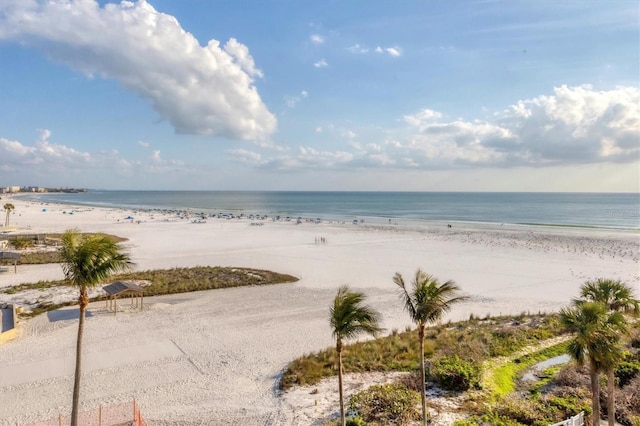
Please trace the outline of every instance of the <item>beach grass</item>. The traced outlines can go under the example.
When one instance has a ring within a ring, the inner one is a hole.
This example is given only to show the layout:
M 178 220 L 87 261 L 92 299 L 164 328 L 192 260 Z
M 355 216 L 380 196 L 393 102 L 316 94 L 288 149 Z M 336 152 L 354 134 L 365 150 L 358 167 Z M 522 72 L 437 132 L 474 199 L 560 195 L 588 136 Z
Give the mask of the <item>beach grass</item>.
M 58 233 L 50 233 L 42 235 L 34 234 L 16 235 L 9 243 L 14 249 L 19 250 L 20 257 L 17 263 L 21 265 L 36 264 L 60 263 L 62 260 L 59 249 L 61 244 L 62 234 Z M 127 241 L 127 239 L 116 235 L 108 234 L 101 234 L 107 236 L 117 243 L 121 243 Z M 84 233 L 84 235 L 94 235 L 97 233 Z
M 222 267 L 195 267 L 191 268 L 178 268 L 132 272 L 113 276 L 108 282 L 126 281 L 146 282 L 145 289 L 145 296 L 151 296 L 246 286 L 252 286 L 291 283 L 298 281 L 297 277 L 265 270 L 246 268 Z M 53 281 L 40 281 L 36 283 L 26 283 L 0 290 L 0 292 L 10 294 L 33 289 L 44 290 L 59 287 L 67 287 L 72 285 L 66 280 L 55 280 Z M 75 304 L 75 301 L 61 304 L 45 303 L 31 309 L 28 315 L 34 316 L 44 312 Z M 92 298 L 92 301 L 102 300 L 104 297 Z
M 508 356 L 526 347 L 560 335 L 563 331 L 555 315 L 542 315 L 475 319 L 454 323 L 444 324 L 427 329 L 425 348 L 425 357 L 430 358 L 437 354 L 447 355 L 454 354 L 463 354 L 465 359 L 477 362 L 493 357 Z M 347 345 L 343 354 L 344 372 L 349 373 L 399 371 L 413 372 L 419 370 L 419 343 L 416 330 L 408 330 L 400 333 L 394 332 L 387 336 L 372 340 Z M 295 385 L 312 385 L 323 379 L 337 374 L 335 348 L 328 349 L 304 356 L 293 361 L 284 369 L 280 383 L 280 389 L 286 390 Z

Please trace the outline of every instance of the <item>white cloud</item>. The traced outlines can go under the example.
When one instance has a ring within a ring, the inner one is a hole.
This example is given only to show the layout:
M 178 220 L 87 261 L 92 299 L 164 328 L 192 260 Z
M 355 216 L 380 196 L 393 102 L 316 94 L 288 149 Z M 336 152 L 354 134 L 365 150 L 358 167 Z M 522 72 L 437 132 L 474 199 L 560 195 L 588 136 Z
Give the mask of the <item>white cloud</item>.
M 350 130 L 345 130 L 343 133 L 343 137 L 344 137 L 348 139 L 355 139 L 357 136 L 358 135 L 354 132 Z
M 318 34 L 314 34 L 310 36 L 310 39 L 312 43 L 317 45 L 322 44 L 326 41 L 325 40 L 324 37 Z
M 360 44 L 356 44 L 352 46 L 346 49 L 352 53 L 359 54 L 364 54 L 369 52 L 369 49 L 364 47 L 360 46 Z
M 51 132 L 45 129 L 39 131 L 39 136 L 32 145 L 25 144 L 0 137 L 0 168 L 3 172 L 3 177 L 9 176 L 12 180 L 32 184 L 52 186 L 77 186 L 102 185 L 106 182 L 113 182 L 116 176 L 142 177 L 146 175 L 161 175 L 170 173 L 191 174 L 194 168 L 187 168 L 183 161 L 173 160 L 167 161 L 162 158 L 159 150 L 154 150 L 148 160 L 144 162 L 123 158 L 118 150 L 110 150 L 91 152 L 80 151 L 66 145 L 50 142 Z
M 325 59 L 322 59 L 314 63 L 314 67 L 319 68 L 327 67 L 328 65 L 328 64 Z
M 384 48 L 380 46 L 375 47 L 375 52 L 380 53 L 384 53 L 388 54 L 393 57 L 397 57 L 401 56 L 402 52 L 400 48 L 396 46 Z
M 138 145 L 144 148 L 150 148 L 151 146 L 151 144 L 147 142 L 140 140 L 139 142 L 138 140 Z
M 305 90 L 301 91 L 299 95 L 293 96 L 289 96 L 285 97 L 285 102 L 288 108 L 295 108 L 299 102 L 303 99 L 307 98 L 309 96 L 308 91 Z
M 442 114 L 440 112 L 429 109 L 424 109 L 413 115 L 406 115 L 403 117 L 405 122 L 412 126 L 416 127 L 420 127 L 426 123 L 424 122 L 431 122 L 438 119 L 442 118 Z
M 640 89 L 632 87 L 621 87 L 606 91 L 596 91 L 589 86 L 561 87 L 554 89 L 553 94 L 520 101 L 508 107 L 491 121 L 444 120 L 441 113 L 428 108 L 403 117 L 408 127 L 401 129 L 388 129 L 385 133 L 392 136 L 382 143 L 354 143 L 355 133 L 345 129 L 337 129 L 342 136 L 350 140 L 347 144 L 351 152 L 341 150 L 325 151 L 310 147 L 301 147 L 297 154 L 268 158 L 260 157 L 259 166 L 284 170 L 367 168 L 395 168 L 425 170 L 468 168 L 482 169 L 495 168 L 562 166 L 577 164 L 634 163 L 640 159 Z
M 27 168 L 34 169 L 30 166 L 39 166 L 35 169 L 42 169 L 52 173 L 64 171 L 70 168 L 85 168 L 91 161 L 91 157 L 89 153 L 78 151 L 69 147 L 52 143 L 49 140 L 51 132 L 45 129 L 39 131 L 39 137 L 32 146 L 27 146 L 17 141 L 13 141 L 0 137 L 0 164 L 4 170 L 11 171 L 19 170 L 23 168 Z
M 221 49 L 219 41 L 210 40 L 206 46 L 201 46 L 194 36 L 183 29 L 175 17 L 158 12 L 147 1 L 110 3 L 101 8 L 95 0 L 52 0 L 47 2 L 25 1 L 0 3 L 0 40 L 8 40 L 37 47 L 53 59 L 89 76 L 97 76 L 115 80 L 127 89 L 147 99 L 155 110 L 172 124 L 177 133 L 222 136 L 247 140 L 267 139 L 277 128 L 276 118 L 263 103 L 254 84 L 254 77 L 261 77 L 262 73 L 255 65 L 247 47 L 232 38 Z
M 256 167 L 260 166 L 264 163 L 261 154 L 243 149 L 229 150 L 228 153 L 234 161 L 247 165 Z
M 401 50 L 397 47 L 390 47 L 385 49 L 385 51 L 390 55 L 394 57 L 398 57 L 401 56 Z

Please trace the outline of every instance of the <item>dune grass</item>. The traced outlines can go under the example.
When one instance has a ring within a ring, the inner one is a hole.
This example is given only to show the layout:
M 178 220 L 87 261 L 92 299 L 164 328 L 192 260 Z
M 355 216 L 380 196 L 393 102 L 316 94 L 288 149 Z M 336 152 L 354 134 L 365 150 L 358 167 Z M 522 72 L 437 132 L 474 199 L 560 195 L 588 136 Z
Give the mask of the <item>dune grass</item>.
M 445 324 L 429 328 L 426 335 L 425 356 L 430 359 L 436 353 L 446 354 L 462 354 L 465 358 L 478 362 L 487 358 L 513 354 L 525 347 L 559 335 L 563 332 L 555 315 L 535 315 L 529 317 L 525 316 L 478 319 L 449 324 Z M 416 330 L 408 330 L 403 332 L 393 332 L 389 335 L 373 340 L 347 345 L 343 353 L 344 372 L 418 371 L 419 367 L 419 344 Z M 306 355 L 291 362 L 283 372 L 280 383 L 280 387 L 283 391 L 295 385 L 312 385 L 323 379 L 337 374 L 335 348 L 329 348 L 318 352 Z
M 178 268 L 132 272 L 113 276 L 108 282 L 122 281 L 147 281 L 151 283 L 145 287 L 145 296 L 150 296 L 246 286 L 252 286 L 291 283 L 299 280 L 294 276 L 263 270 L 247 268 L 217 267 L 194 267 L 192 268 Z M 0 293 L 13 294 L 24 290 L 37 289 L 44 290 L 56 287 L 71 286 L 67 280 L 56 280 L 54 281 L 40 281 L 36 283 L 27 283 L 0 290 Z M 32 316 L 61 307 L 75 304 L 75 302 L 58 304 L 44 303 L 32 309 L 28 315 Z M 92 299 L 92 301 L 102 300 L 102 297 Z

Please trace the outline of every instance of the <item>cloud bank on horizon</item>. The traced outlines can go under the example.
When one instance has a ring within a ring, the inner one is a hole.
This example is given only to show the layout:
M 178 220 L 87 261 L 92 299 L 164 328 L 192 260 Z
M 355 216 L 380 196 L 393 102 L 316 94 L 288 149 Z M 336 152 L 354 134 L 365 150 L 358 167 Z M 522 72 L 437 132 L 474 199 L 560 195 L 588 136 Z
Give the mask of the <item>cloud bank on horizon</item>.
M 194 188 L 193 179 L 203 182 L 194 189 L 379 189 L 374 181 L 367 185 L 363 176 L 392 176 L 389 189 L 432 190 L 492 190 L 504 188 L 515 190 L 544 190 L 551 181 L 540 180 L 539 188 L 532 183 L 542 170 L 550 170 L 550 177 L 575 172 L 573 184 L 550 189 L 634 191 L 639 185 L 635 171 L 640 164 L 640 88 L 624 79 L 598 87 L 587 83 L 546 85 L 547 89 L 521 99 L 502 96 L 503 105 L 491 110 L 458 112 L 438 96 L 408 95 L 388 109 L 370 110 L 373 87 L 396 84 L 397 92 L 412 92 L 397 84 L 397 75 L 423 56 L 418 47 L 383 38 L 375 30 L 372 36 L 356 24 L 330 30 L 313 23 L 300 32 L 299 40 L 281 43 L 286 52 L 279 51 L 272 43 L 240 43 L 241 38 L 252 39 L 251 27 L 238 30 L 245 38 L 229 36 L 224 45 L 212 37 L 203 47 L 183 19 L 159 11 L 146 1 L 101 4 L 94 0 L 0 1 L 0 59 L 4 48 L 40 52 L 53 64 L 83 75 L 82 86 L 101 80 L 110 81 L 142 99 L 175 133 L 153 122 L 148 129 L 132 126 L 129 144 L 112 145 L 92 132 L 82 140 L 53 142 L 64 124 L 32 115 L 20 129 L 0 121 L 0 185 L 9 185 L 7 178 L 26 184 L 61 186 L 124 187 L 134 178 L 143 189 Z M 599 167 L 602 173 L 625 169 L 618 178 L 595 176 L 592 182 L 578 182 Z M 3 135 L 6 131 L 25 137 L 29 130 L 39 134 L 33 143 Z M 508 176 L 511 170 L 514 182 L 511 188 L 492 184 L 494 178 Z M 41 182 L 54 174 L 62 177 L 59 183 Z M 253 179 L 253 185 L 228 181 L 240 178 Z M 458 173 L 460 181 L 449 185 L 443 182 Z M 348 92 L 362 82 L 365 92 Z M 440 48 L 440 55 L 459 49 Z M 265 65 L 257 66 L 255 56 L 262 58 Z M 278 74 L 286 65 L 291 74 Z M 317 184 L 318 178 L 325 179 L 326 187 Z M 454 100 L 464 105 L 464 95 Z M 371 19 L 381 26 L 379 15 Z M 407 77 L 407 88 L 415 82 Z M 277 50 L 282 56 L 271 58 Z M 452 87 L 461 82 L 450 80 Z

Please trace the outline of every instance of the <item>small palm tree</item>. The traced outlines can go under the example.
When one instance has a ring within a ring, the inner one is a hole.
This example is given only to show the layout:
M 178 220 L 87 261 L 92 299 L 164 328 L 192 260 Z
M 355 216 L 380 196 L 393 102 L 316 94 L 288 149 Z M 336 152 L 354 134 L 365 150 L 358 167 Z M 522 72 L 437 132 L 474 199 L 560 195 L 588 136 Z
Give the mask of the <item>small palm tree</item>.
M 356 337 L 361 334 L 369 334 L 374 336 L 382 330 L 379 326 L 381 316 L 378 312 L 363 304 L 365 297 L 363 293 L 351 291 L 347 286 L 341 286 L 338 291 L 334 299 L 333 305 L 330 310 L 330 324 L 333 336 L 336 338 L 336 349 L 338 361 L 339 394 L 340 404 L 341 424 L 344 426 L 346 422 L 344 407 L 343 390 L 343 367 L 342 358 L 343 344 L 345 340 Z
M 581 288 L 580 299 L 574 301 L 574 303 L 579 304 L 587 302 L 596 302 L 604 304 L 610 311 L 628 313 L 636 316 L 640 315 L 640 301 L 634 298 L 632 288 L 619 280 L 602 279 L 598 279 L 594 281 L 587 281 Z M 608 422 L 609 426 L 615 425 L 615 382 L 614 371 L 616 366 L 620 360 L 621 354 L 619 350 L 611 353 L 611 358 L 606 360 L 607 386 L 607 404 Z M 624 330 L 625 334 L 629 330 Z
M 588 359 L 592 396 L 592 406 L 593 426 L 599 425 L 600 414 L 599 391 L 599 373 L 606 371 L 620 358 L 619 333 L 626 329 L 626 322 L 624 316 L 619 312 L 609 311 L 606 304 L 595 302 L 580 301 L 570 308 L 561 310 L 560 315 L 560 321 L 568 331 L 575 333 L 575 337 L 569 342 L 568 351 L 569 355 L 582 367 Z
M 78 426 L 78 415 L 81 369 L 82 341 L 84 329 L 85 314 L 89 300 L 88 295 L 88 289 L 105 280 L 114 273 L 127 270 L 131 264 L 129 256 L 122 253 L 118 244 L 111 238 L 105 235 L 98 234 L 89 236 L 81 234 L 75 230 L 68 230 L 63 234 L 61 255 L 63 261 L 62 266 L 66 279 L 79 288 L 79 321 L 77 338 L 76 355 L 71 421 L 72 426 Z
M 441 284 L 438 280 L 418 269 L 412 283 L 412 288 L 408 290 L 401 274 L 396 273 L 392 281 L 400 287 L 405 309 L 409 314 L 413 322 L 417 325 L 420 347 L 421 389 L 423 424 L 426 425 L 428 417 L 426 407 L 426 383 L 424 345 L 425 330 L 427 325 L 438 321 L 456 303 L 466 300 L 468 297 L 458 296 L 460 289 L 452 280 Z
M 10 218 L 10 212 L 15 209 L 15 206 L 11 203 L 5 203 L 4 206 L 3 206 L 6 212 L 5 227 L 7 227 L 9 226 Z

